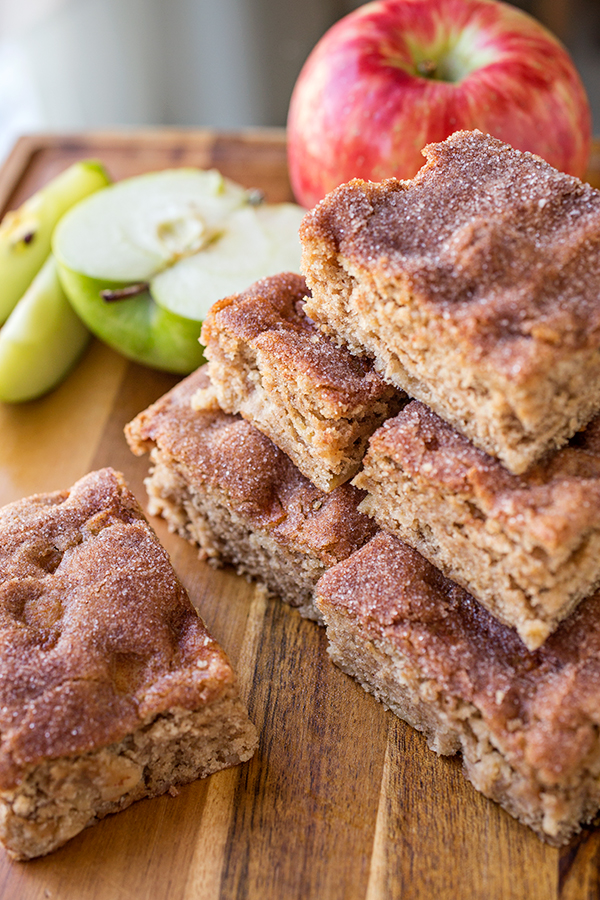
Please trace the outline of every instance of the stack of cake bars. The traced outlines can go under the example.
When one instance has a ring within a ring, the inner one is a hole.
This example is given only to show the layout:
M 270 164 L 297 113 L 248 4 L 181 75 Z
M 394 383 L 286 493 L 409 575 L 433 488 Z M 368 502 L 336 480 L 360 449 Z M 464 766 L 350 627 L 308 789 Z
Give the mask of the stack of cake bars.
M 232 563 L 309 616 L 326 624 L 332 659 L 397 714 L 423 732 L 437 753 L 460 753 L 472 784 L 553 845 L 565 844 L 600 808 L 600 592 L 600 416 L 600 298 L 600 194 L 576 179 L 478 132 L 462 132 L 425 150 L 427 163 L 412 182 L 350 183 L 335 190 L 307 215 L 300 230 L 307 287 L 299 276 L 278 275 L 214 306 L 202 330 L 209 364 L 128 425 L 127 436 L 135 453 L 151 450 L 153 467 L 147 483 L 152 508 L 208 556 Z

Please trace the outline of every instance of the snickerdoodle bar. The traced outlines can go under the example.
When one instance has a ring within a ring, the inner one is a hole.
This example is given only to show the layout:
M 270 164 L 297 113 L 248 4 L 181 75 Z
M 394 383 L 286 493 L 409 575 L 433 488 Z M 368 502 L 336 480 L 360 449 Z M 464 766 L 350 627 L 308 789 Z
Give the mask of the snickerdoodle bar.
M 203 325 L 202 334 L 211 379 L 221 408 L 229 414 L 239 413 L 270 438 L 316 486 L 327 492 L 352 477 L 358 469 L 370 435 L 383 420 L 399 411 L 403 394 L 384 382 L 367 359 L 354 356 L 322 334 L 303 312 L 307 289 L 303 277 L 289 273 L 284 273 L 257 282 L 241 294 L 225 298 L 213 305 Z
M 316 602 L 325 619 L 332 659 L 400 717 L 425 734 L 432 749 L 445 756 L 461 752 L 465 771 L 472 784 L 551 844 L 562 845 L 594 817 L 600 805 L 600 592 L 583 602 L 538 651 L 529 652 L 513 630 L 501 624 L 461 588 L 450 581 L 421 556 L 392 535 L 381 532 L 364 547 L 326 573 L 317 586 Z
M 36 495 L 0 509 L 0 839 L 13 858 L 24 859 L 48 853 L 107 814 L 117 812 L 140 798 L 159 795 L 173 787 L 250 758 L 256 745 L 256 733 L 239 698 L 233 672 L 222 650 L 209 636 L 171 566 L 170 561 L 120 474 L 106 468 L 83 477 L 69 490 Z
M 327 494 L 315 487 L 265 435 L 241 417 L 225 414 L 218 405 L 205 366 L 183 381 L 125 428 L 132 451 L 139 455 L 151 450 L 151 472 L 146 484 L 150 500 L 150 513 L 163 515 L 171 528 L 199 547 L 201 556 L 235 566 L 239 573 L 253 577 L 308 618 L 320 618 L 313 604 L 313 590 L 319 576 L 330 566 L 349 555 L 375 533 L 377 525 L 356 509 L 364 494 L 347 483 Z M 196 409 L 192 409 L 190 398 L 196 396 Z
M 507 471 L 499 461 L 478 449 L 420 402 L 412 401 L 394 418 L 383 424 L 371 439 L 363 468 L 353 482 L 368 493 L 360 508 L 374 517 L 381 527 L 403 539 L 471 593 L 504 623 L 514 626 L 530 650 L 539 646 L 576 605 L 600 583 L 600 416 L 596 418 L 566 446 L 550 454 L 519 477 Z
M 334 190 L 304 218 L 300 231 L 303 248 L 303 270 L 311 293 L 305 312 L 329 334 L 356 353 L 374 356 L 377 371 L 412 397 L 422 401 L 486 452 L 501 459 L 508 469 L 519 474 L 550 449 L 562 445 L 600 409 L 600 193 L 579 180 L 555 170 L 543 160 L 475 131 L 456 133 L 442 143 L 429 145 L 423 152 L 428 161 L 411 182 L 390 179 L 378 184 L 355 180 Z

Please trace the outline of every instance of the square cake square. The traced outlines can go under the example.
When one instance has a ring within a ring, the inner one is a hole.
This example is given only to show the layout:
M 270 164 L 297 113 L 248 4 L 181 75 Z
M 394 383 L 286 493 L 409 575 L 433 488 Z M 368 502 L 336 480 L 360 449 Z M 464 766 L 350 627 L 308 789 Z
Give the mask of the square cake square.
M 223 413 L 218 404 L 205 366 L 187 378 L 127 426 L 126 433 L 132 451 L 139 455 L 151 450 L 151 472 L 146 484 L 150 500 L 149 511 L 164 517 L 171 528 L 199 547 L 202 556 L 212 561 L 232 564 L 238 572 L 258 581 L 306 617 L 320 619 L 313 603 L 313 587 L 325 570 L 357 549 L 377 531 L 376 523 L 356 509 L 364 494 L 347 483 L 326 494 L 309 481 L 271 440 L 243 418 Z M 195 395 L 195 410 L 190 402 Z
M 472 594 L 505 624 L 514 626 L 530 650 L 539 646 L 576 605 L 600 584 L 600 416 L 596 418 L 566 446 L 545 457 L 522 475 L 512 475 L 499 461 L 478 449 L 420 402 L 412 400 L 396 418 L 387 421 L 371 438 L 369 450 L 354 483 L 368 493 L 360 508 L 374 517 L 382 528 L 399 536 Z
M 562 445 L 600 410 L 600 191 L 556 170 L 541 159 L 476 131 L 455 133 L 442 143 L 430 145 L 423 150 L 428 162 L 410 182 L 390 179 L 379 184 L 355 180 L 334 190 L 304 218 L 300 231 L 303 248 L 303 269 L 311 293 L 305 312 L 329 334 L 358 354 L 370 354 L 383 377 L 425 404 L 514 473 L 522 473 L 548 450 Z
M 209 364 L 209 373 L 220 406 L 227 414 L 239 413 L 270 438 L 317 487 L 328 492 L 353 476 L 360 465 L 370 434 L 386 419 L 401 407 L 400 392 L 384 382 L 367 359 L 354 356 L 322 334 L 303 312 L 307 289 L 302 276 L 285 273 L 258 282 L 242 293 L 224 299 L 213 305 L 203 325 L 202 339 Z
M 552 845 L 562 846 L 585 824 L 594 818 L 600 805 L 600 592 L 582 602 L 537 651 L 529 652 L 513 630 L 501 624 L 460 587 L 450 581 L 419 554 L 393 536 L 382 531 L 360 550 L 328 571 L 317 585 L 316 602 L 325 619 L 332 660 L 400 717 L 425 734 L 431 748 L 442 755 L 461 752 L 464 768 L 473 785 Z
M 69 490 L 35 495 L 0 509 L 0 839 L 13 858 L 24 859 L 46 854 L 107 814 L 121 810 L 140 798 L 159 795 L 171 788 L 250 758 L 257 742 L 256 732 L 240 699 L 232 670 L 224 653 L 207 632 L 173 570 L 168 557 L 120 474 L 105 468 L 84 477 Z

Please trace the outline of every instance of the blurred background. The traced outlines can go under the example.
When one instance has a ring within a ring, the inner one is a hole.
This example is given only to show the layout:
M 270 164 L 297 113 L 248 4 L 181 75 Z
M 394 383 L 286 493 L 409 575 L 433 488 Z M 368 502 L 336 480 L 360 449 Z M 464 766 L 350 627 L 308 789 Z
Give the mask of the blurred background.
M 125 0 L 0 0 L 0 160 L 6 156 L 18 135 L 34 131 L 71 131 L 112 127 L 160 126 L 237 128 L 251 126 L 284 126 L 292 87 L 302 65 L 315 43 L 334 21 L 362 4 L 351 0 Z M 569 48 L 588 91 L 594 118 L 594 133 L 600 136 L 600 0 L 524 0 L 514 3 L 542 20 Z

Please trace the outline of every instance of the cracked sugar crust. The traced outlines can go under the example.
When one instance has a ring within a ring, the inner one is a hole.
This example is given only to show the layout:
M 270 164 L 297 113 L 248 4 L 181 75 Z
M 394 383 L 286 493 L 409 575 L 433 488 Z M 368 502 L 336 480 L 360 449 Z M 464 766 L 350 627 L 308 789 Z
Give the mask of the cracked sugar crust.
M 346 557 L 372 536 L 377 527 L 367 516 L 358 512 L 357 507 L 364 494 L 347 483 L 327 494 L 315 487 L 265 435 L 239 416 L 228 415 L 219 408 L 206 370 L 203 366 L 126 426 L 126 435 L 132 451 L 140 455 L 157 447 L 163 459 L 168 456 L 177 463 L 177 479 L 184 478 L 196 495 L 217 496 L 238 519 L 243 518 L 247 531 L 269 536 L 285 551 L 310 555 L 327 567 Z M 191 398 L 195 394 L 197 409 L 192 409 Z M 227 541 L 227 534 L 221 534 L 220 541 Z
M 0 790 L 14 789 L 28 771 L 43 761 L 82 754 L 113 743 L 172 708 L 195 711 L 231 694 L 235 678 L 223 652 L 209 636 L 172 569 L 169 560 L 119 473 L 107 468 L 85 476 L 69 490 L 34 496 L 2 508 L 0 517 Z
M 591 593 L 600 580 L 600 418 L 596 418 L 564 448 L 551 454 L 519 476 L 509 473 L 497 460 L 479 450 L 421 403 L 413 400 L 397 417 L 387 422 L 373 435 L 363 468 L 353 483 L 369 493 L 360 508 L 374 517 L 380 526 L 408 542 L 451 578 L 461 584 L 506 624 L 515 626 L 530 650 L 540 645 L 581 599 Z
M 511 471 L 522 472 L 549 447 L 561 445 L 597 411 L 600 381 L 600 193 L 576 179 L 559 172 L 537 157 L 521 152 L 478 132 L 458 132 L 442 143 L 425 147 L 426 164 L 410 183 L 391 179 L 376 185 L 355 180 L 336 189 L 306 216 L 300 231 L 303 248 L 303 270 L 312 293 L 305 311 L 328 333 L 347 344 L 353 352 L 371 354 L 384 377 L 428 405 L 490 454 L 500 457 Z
M 324 574 L 317 587 L 317 605 L 326 619 L 333 658 L 395 712 L 424 732 L 438 752 L 453 753 L 461 749 L 467 774 L 477 788 L 494 799 L 550 843 L 564 844 L 583 822 L 592 819 L 600 804 L 600 592 L 585 600 L 538 650 L 529 653 L 514 631 L 498 622 L 481 605 L 413 550 L 393 536 L 381 532 L 363 548 Z
M 209 374 L 221 408 L 229 414 L 239 413 L 264 433 L 291 458 L 300 471 L 324 491 L 329 491 L 350 478 L 358 469 L 370 435 L 381 422 L 398 411 L 401 402 L 399 392 L 384 382 L 367 359 L 354 356 L 324 336 L 303 312 L 307 289 L 303 278 L 290 272 L 258 281 L 242 293 L 224 299 L 213 305 L 203 325 L 202 338 L 209 363 Z

